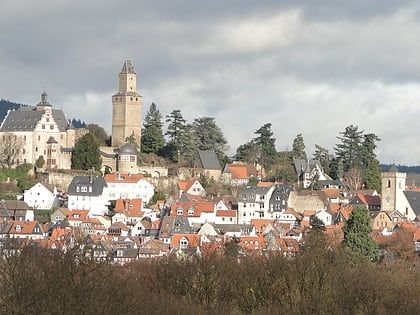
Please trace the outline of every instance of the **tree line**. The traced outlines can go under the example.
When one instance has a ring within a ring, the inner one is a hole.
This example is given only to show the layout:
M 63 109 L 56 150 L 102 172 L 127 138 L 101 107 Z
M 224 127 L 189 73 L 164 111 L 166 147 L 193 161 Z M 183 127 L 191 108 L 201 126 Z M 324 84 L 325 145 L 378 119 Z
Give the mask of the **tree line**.
M 265 170 L 265 179 L 281 181 L 289 183 L 297 180 L 292 164 L 294 159 L 314 159 L 319 161 L 325 173 L 333 179 L 343 180 L 350 189 L 359 189 L 363 188 L 380 190 L 380 171 L 379 162 L 374 152 L 380 139 L 375 133 L 367 133 L 354 125 L 347 126 L 337 137 L 337 141 L 333 153 L 321 146 L 316 144 L 314 154 L 310 157 L 306 154 L 303 134 L 298 134 L 293 141 L 291 150 L 277 151 L 271 123 L 266 123 L 254 132 L 255 136 L 246 143 L 239 145 L 234 156 L 229 158 L 226 154 L 227 148 L 227 142 L 222 130 L 216 123 L 215 118 L 211 117 L 199 117 L 188 123 L 179 109 L 174 110 L 164 117 L 158 109 L 156 104 L 152 102 L 145 116 L 142 131 L 141 144 L 133 144 L 144 154 L 155 154 L 175 163 L 182 163 L 188 166 L 193 166 L 199 150 L 210 150 L 215 152 L 222 165 L 232 160 L 242 161 L 255 165 L 261 165 Z M 80 149 L 76 143 L 74 168 L 88 169 L 101 163 L 98 158 L 91 163 L 79 163 L 77 157 L 78 151 L 85 151 L 84 161 L 88 160 L 86 156 L 97 156 L 96 150 L 91 151 L 88 147 L 94 143 L 94 139 L 80 139 L 86 142 Z M 96 140 L 96 143 L 103 144 L 109 143 L 109 137 L 101 127 L 95 124 L 91 124 L 87 127 Z M 166 122 L 167 128 L 163 130 Z
M 142 260 L 120 267 L 105 263 L 98 263 L 72 249 L 66 252 L 42 249 L 32 245 L 21 248 L 19 256 L 3 249 L 3 257 L 0 261 L 0 313 L 5 314 L 24 314 L 28 313 L 53 314 L 110 314 L 133 313 L 156 314 L 270 314 L 288 313 L 301 314 L 417 314 L 420 307 L 420 269 L 406 266 L 375 264 L 340 247 L 331 249 L 323 234 L 314 233 L 306 242 L 305 249 L 292 259 L 276 253 L 238 258 L 231 255 L 228 249 L 219 253 L 204 250 L 201 255 L 179 260 L 173 256 L 156 260 Z

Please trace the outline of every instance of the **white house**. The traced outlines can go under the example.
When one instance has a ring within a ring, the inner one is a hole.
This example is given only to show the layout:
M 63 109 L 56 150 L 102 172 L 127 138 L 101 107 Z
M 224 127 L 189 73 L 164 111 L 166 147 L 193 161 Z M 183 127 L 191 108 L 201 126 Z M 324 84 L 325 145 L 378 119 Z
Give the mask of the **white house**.
M 274 217 L 273 211 L 270 208 L 270 198 L 274 190 L 274 186 L 248 186 L 241 190 L 238 200 L 238 224 L 250 224 L 252 219 L 273 219 Z
M 191 195 L 195 195 L 203 197 L 207 194 L 205 190 L 198 180 L 182 180 L 184 181 L 179 181 L 178 184 L 179 196 L 180 196 L 184 193 L 190 194 Z
M 104 215 L 108 213 L 109 199 L 109 194 L 107 185 L 103 178 L 99 176 L 75 176 L 70 184 L 68 188 L 68 208 L 71 210 L 89 210 L 89 215 Z
M 24 192 L 23 197 L 24 200 L 27 204 L 35 209 L 49 210 L 59 205 L 59 197 L 57 189 L 54 185 L 42 183 L 39 182 L 32 187 Z
M 316 212 L 315 216 L 319 219 L 326 225 L 331 225 L 332 223 L 332 215 L 328 212 L 325 210 L 321 210 L 317 212 Z
M 106 174 L 104 178 L 107 184 L 109 192 L 109 196 L 110 200 L 116 200 L 121 198 L 126 199 L 130 199 L 141 198 L 144 204 L 148 203 L 154 194 L 154 186 L 149 182 L 140 174 L 129 174 L 115 173 L 113 174 Z

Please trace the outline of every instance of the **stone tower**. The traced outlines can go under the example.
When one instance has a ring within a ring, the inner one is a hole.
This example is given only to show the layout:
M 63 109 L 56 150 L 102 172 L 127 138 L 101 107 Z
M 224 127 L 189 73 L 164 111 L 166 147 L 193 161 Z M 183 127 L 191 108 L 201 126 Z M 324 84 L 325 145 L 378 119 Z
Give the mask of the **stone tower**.
M 141 136 L 141 123 L 142 101 L 142 96 L 136 92 L 136 80 L 137 76 L 134 70 L 131 60 L 126 60 L 123 65 L 121 72 L 119 74 L 119 89 L 118 93 L 112 96 L 113 113 L 112 116 L 112 147 L 118 147 L 124 144 L 126 139 L 132 135 L 134 135 L 137 144 L 140 146 Z
M 387 211 L 398 210 L 402 213 L 405 213 L 401 209 L 403 210 L 406 199 L 404 193 L 406 182 L 406 173 L 399 172 L 396 166 L 392 165 L 389 171 L 381 173 L 381 196 L 382 194 L 381 203 L 381 210 Z

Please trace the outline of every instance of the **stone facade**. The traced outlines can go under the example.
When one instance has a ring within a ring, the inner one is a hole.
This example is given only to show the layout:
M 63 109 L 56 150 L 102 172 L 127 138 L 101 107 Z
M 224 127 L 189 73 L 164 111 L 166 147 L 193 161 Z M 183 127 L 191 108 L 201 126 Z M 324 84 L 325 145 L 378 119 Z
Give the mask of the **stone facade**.
M 14 156 L 13 163 L 14 166 L 24 163 L 30 163 L 34 165 L 41 155 L 44 159 L 45 163 L 43 168 L 47 170 L 62 169 L 69 169 L 71 165 L 71 154 L 75 143 L 79 137 L 86 133 L 86 129 L 75 129 L 66 118 L 62 110 L 54 109 L 47 99 L 47 93 L 44 92 L 41 96 L 41 102 L 36 106 L 23 106 L 16 110 L 9 110 L 0 127 L 0 138 L 4 143 L 12 141 L 15 141 L 18 154 Z
M 131 60 L 126 60 L 123 65 L 121 72 L 119 74 L 119 89 L 118 93 L 112 96 L 113 111 L 112 114 L 112 147 L 118 147 L 123 145 L 127 137 L 134 136 L 138 146 L 141 142 L 141 123 L 142 101 L 142 96 L 136 92 L 136 80 L 137 76 L 134 70 Z

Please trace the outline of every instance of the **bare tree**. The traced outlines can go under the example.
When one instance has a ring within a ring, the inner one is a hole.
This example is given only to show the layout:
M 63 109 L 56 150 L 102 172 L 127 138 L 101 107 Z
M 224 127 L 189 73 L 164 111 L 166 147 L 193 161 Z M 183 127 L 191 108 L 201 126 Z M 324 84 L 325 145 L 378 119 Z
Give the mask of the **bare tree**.
M 16 135 L 11 133 L 4 133 L 0 142 L 0 166 L 5 167 L 11 167 L 16 164 L 21 151 L 23 147 L 22 139 Z
M 362 188 L 363 180 L 363 178 L 362 173 L 360 169 L 356 167 L 354 167 L 345 172 L 343 178 L 343 184 L 351 190 L 358 190 Z

